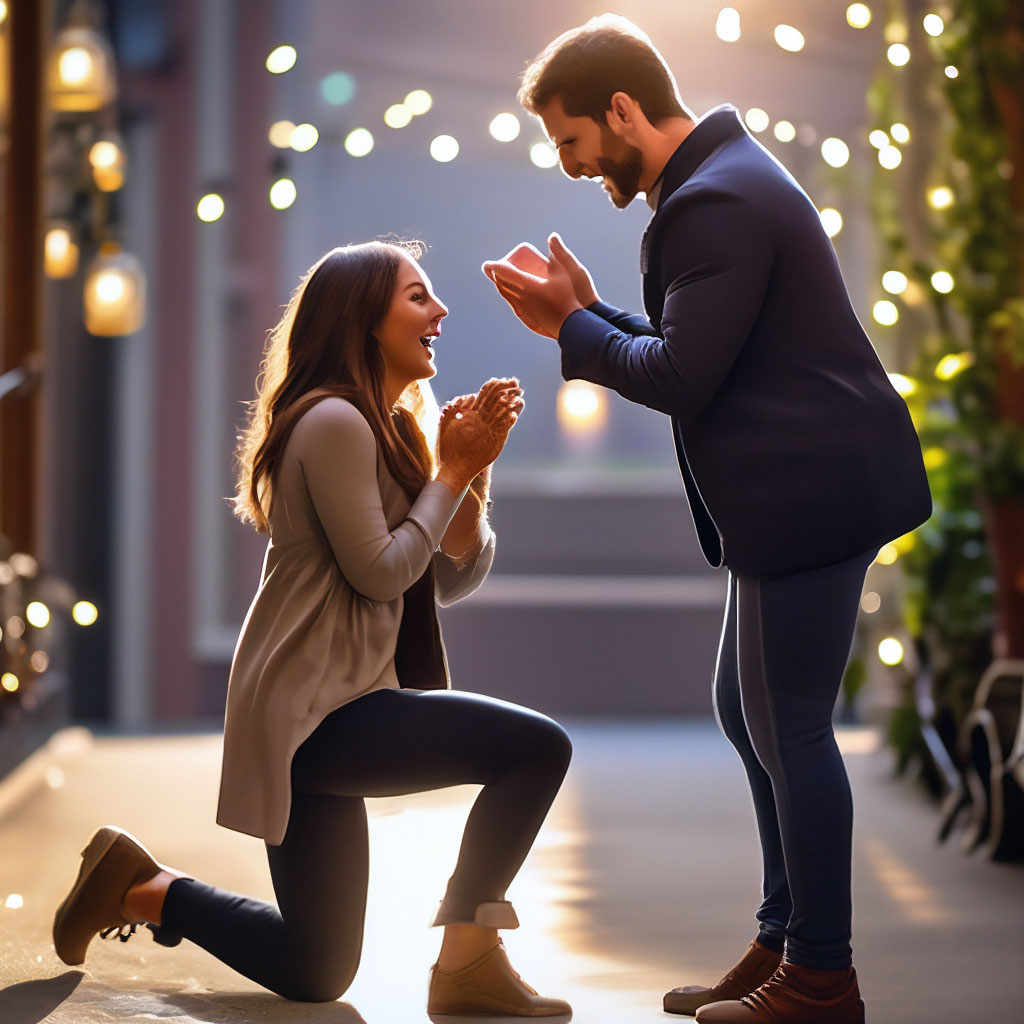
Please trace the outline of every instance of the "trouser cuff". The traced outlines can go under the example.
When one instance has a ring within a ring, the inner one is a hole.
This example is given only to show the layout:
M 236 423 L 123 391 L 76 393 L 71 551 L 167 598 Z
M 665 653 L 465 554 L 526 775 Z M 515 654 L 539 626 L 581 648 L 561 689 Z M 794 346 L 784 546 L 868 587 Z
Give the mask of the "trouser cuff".
M 432 922 L 433 926 L 456 924 L 471 924 L 487 928 L 514 929 L 519 927 L 519 922 L 513 905 L 508 901 L 497 901 L 478 904 L 470 915 L 446 899 L 441 904 Z

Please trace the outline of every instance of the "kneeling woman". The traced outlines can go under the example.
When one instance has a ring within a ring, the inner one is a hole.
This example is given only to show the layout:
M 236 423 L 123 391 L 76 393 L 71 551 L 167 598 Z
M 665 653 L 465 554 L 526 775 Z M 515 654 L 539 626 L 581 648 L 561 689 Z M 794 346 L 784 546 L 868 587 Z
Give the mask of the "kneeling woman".
M 538 996 L 510 967 L 496 931 L 519 923 L 505 895 L 535 838 L 567 769 L 572 747 L 560 726 L 540 714 L 483 696 L 450 691 L 435 608 L 473 592 L 491 566 L 494 540 L 485 519 L 489 472 L 524 404 L 515 379 L 490 380 L 475 394 L 454 399 L 441 411 L 436 468 L 415 416 L 400 400 L 435 372 L 432 344 L 446 311 L 415 259 L 401 247 L 376 242 L 334 249 L 310 269 L 272 335 L 240 458 L 236 512 L 270 537 L 262 579 L 235 650 L 228 691 L 218 823 L 265 840 L 277 906 L 222 891 L 158 863 L 119 828 L 102 828 L 89 841 L 75 886 L 54 917 L 54 947 L 66 964 L 81 964 L 94 933 L 110 930 L 127 938 L 137 922 L 148 922 L 157 941 L 173 946 L 185 936 L 246 976 L 290 1000 L 334 1001 L 349 987 L 360 961 L 369 852 L 364 797 L 392 796 L 469 783 L 484 785 L 470 812 L 457 863 L 434 924 L 446 926 L 438 960 L 431 972 L 429 1012 L 552 1016 L 569 1012 L 568 1003 Z

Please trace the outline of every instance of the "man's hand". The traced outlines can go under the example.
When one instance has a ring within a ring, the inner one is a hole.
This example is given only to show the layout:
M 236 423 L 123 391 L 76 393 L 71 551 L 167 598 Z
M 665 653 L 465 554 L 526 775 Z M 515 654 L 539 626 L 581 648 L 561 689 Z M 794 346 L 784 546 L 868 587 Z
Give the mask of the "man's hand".
M 563 322 L 574 311 L 583 307 L 578 299 L 568 270 L 551 249 L 551 257 L 547 259 L 531 246 L 523 244 L 510 252 L 503 260 L 487 262 L 483 266 L 483 271 L 495 284 L 499 292 L 509 303 L 519 319 L 531 330 L 543 336 L 556 338 Z M 561 245 L 571 262 L 583 269 Z
M 575 296 L 580 305 L 585 308 L 600 300 L 591 275 L 587 269 L 564 243 L 559 234 L 554 233 L 548 238 L 549 249 L 552 257 L 560 263 L 567 273 L 572 283 Z

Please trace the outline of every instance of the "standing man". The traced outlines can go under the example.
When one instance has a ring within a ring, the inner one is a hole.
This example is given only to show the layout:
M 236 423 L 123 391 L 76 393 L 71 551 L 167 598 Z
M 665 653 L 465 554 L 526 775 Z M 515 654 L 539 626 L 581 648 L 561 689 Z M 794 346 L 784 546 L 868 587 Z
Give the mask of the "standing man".
M 770 1024 L 862 1024 L 865 1015 L 850 951 L 852 795 L 830 721 L 852 639 L 865 572 L 882 544 L 916 528 L 932 509 L 920 446 L 904 402 L 895 392 L 851 306 L 833 249 L 814 206 L 789 173 L 750 136 L 732 107 L 717 108 L 696 122 L 679 100 L 672 74 L 650 40 L 626 19 L 606 14 L 555 39 L 527 68 L 519 95 L 523 107 L 540 118 L 569 177 L 600 178 L 615 207 L 624 208 L 642 191 L 654 212 L 640 248 L 646 320 L 601 303 L 588 271 L 554 234 L 546 258 L 525 244 L 484 269 L 525 325 L 560 344 L 563 377 L 588 380 L 670 416 L 679 464 L 700 544 L 709 563 L 729 569 L 729 594 L 714 683 L 714 705 L 721 728 L 740 754 L 753 796 L 765 870 L 757 936 L 739 961 L 713 989 L 690 986 L 666 994 L 664 1008 L 705 1021 Z

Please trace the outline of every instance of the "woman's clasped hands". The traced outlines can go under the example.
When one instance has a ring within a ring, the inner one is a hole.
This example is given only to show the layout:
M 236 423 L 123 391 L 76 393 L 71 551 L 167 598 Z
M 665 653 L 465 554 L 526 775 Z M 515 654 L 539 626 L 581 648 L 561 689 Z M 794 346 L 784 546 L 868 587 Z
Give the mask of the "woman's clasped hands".
M 438 480 L 446 484 L 457 493 L 462 491 L 471 481 L 495 461 L 503 449 L 509 433 L 524 407 L 523 393 L 517 378 L 492 378 L 484 384 L 476 394 L 461 395 L 450 400 L 442 407 L 438 435 Z

